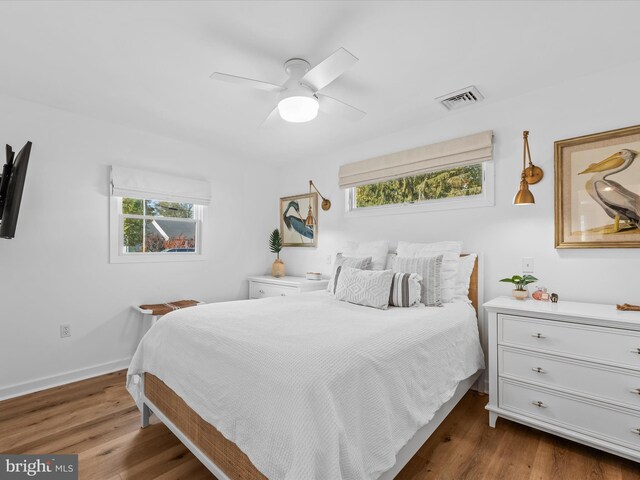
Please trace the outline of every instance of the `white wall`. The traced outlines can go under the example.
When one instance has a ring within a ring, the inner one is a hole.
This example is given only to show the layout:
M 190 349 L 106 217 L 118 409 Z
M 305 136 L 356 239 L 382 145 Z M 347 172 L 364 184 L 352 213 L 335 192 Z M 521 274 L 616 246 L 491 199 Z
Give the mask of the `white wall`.
M 275 225 L 271 211 L 277 203 L 272 170 L 266 167 L 249 166 L 237 159 L 174 140 L 125 128 L 15 99 L 0 97 L 0 140 L 18 149 L 28 140 L 34 141 L 16 236 L 13 240 L 0 240 L 0 397 L 61 381 L 126 365 L 143 331 L 140 316 L 131 310 L 132 305 L 193 298 L 205 301 L 216 301 L 247 298 L 246 275 L 267 270 L 272 259 L 266 247 L 267 235 Z M 204 249 L 209 259 L 193 262 L 138 264 L 109 264 L 108 235 L 109 221 L 108 182 L 110 165 L 115 163 L 211 181 L 213 200 L 205 215 Z M 60 323 L 71 323 L 72 338 L 59 339 Z
M 332 211 L 319 213 L 319 245 L 317 250 L 288 248 L 281 255 L 290 273 L 303 273 L 309 270 L 329 272 L 326 258 L 346 239 L 383 239 L 427 242 L 448 239 L 464 240 L 466 250 L 484 253 L 485 300 L 509 293 L 509 285 L 497 283 L 500 278 L 521 272 L 521 257 L 534 257 L 537 282 L 560 294 L 561 299 L 609 303 L 624 302 L 640 304 L 640 249 L 554 250 L 554 185 L 553 144 L 555 140 L 640 124 L 640 98 L 635 93 L 640 72 L 640 62 L 568 82 L 499 103 L 491 103 L 490 98 L 481 104 L 451 113 L 437 122 L 427 123 L 344 149 L 327 158 L 311 158 L 307 161 L 287 164 L 280 171 L 280 196 L 304 192 L 308 179 L 312 178 L 322 193 L 333 201 Z M 494 130 L 496 206 L 462 210 L 352 218 L 344 218 L 344 193 L 337 187 L 338 165 L 478 132 L 490 129 Z M 543 182 L 531 187 L 537 202 L 535 206 L 517 207 L 510 204 L 518 188 L 522 159 L 522 130 L 530 130 L 530 145 L 534 162 L 545 170 Z

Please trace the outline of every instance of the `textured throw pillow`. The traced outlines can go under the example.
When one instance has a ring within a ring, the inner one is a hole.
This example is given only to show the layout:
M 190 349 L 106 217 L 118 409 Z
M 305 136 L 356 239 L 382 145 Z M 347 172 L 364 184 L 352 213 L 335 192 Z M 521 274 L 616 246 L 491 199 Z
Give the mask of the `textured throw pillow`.
M 344 244 L 341 254 L 346 257 L 371 257 L 371 270 L 384 270 L 389 247 L 389 241 L 377 241 L 365 242 L 349 241 Z
M 422 277 L 421 302 L 427 306 L 442 306 L 441 293 L 441 269 L 443 257 L 442 255 L 431 257 L 405 257 L 397 256 L 393 261 L 392 269 L 394 273 L 417 273 Z
M 382 309 L 387 309 L 389 304 L 389 294 L 394 273 L 390 270 L 375 271 L 371 270 L 364 270 L 343 266 L 337 282 L 335 293 L 335 299 L 355 304 Z
M 358 257 L 346 257 L 339 253 L 336 257 L 334 261 L 332 272 L 327 288 L 328 292 L 335 293 L 335 288 L 339 277 L 341 273 L 341 267 L 349 267 L 366 270 L 370 268 L 371 257 L 360 258 Z
M 471 277 L 477 256 L 476 254 L 468 254 L 460 258 L 455 290 L 455 301 L 463 301 L 470 302 L 469 297 L 469 289 Z
M 421 299 L 422 277 L 416 273 L 395 273 L 394 272 L 389 301 L 390 305 L 401 307 L 411 307 L 419 304 Z
M 426 244 L 418 243 L 401 242 L 398 243 L 397 251 L 398 257 L 427 257 L 441 255 L 443 256 L 441 272 L 441 298 L 443 303 L 447 303 L 452 301 L 455 294 L 455 287 L 457 276 L 460 255 L 462 248 L 462 242 L 454 241 L 445 241 Z

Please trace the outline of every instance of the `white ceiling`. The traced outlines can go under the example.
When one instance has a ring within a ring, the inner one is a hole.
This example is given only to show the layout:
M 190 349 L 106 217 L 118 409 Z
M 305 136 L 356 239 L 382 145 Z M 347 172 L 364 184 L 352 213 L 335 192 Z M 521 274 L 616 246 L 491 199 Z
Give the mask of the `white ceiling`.
M 217 148 L 254 161 L 290 161 L 309 154 L 328 154 L 345 145 L 449 115 L 433 98 L 471 84 L 477 85 L 490 103 L 639 59 L 638 36 L 640 2 L 321 2 L 182 2 L 0 2 L 0 92 L 73 112 Z M 323 92 L 369 112 L 365 119 L 357 123 L 322 115 L 308 124 L 283 124 L 259 130 L 258 126 L 276 104 L 273 95 L 208 79 L 213 70 L 279 83 L 287 78 L 281 65 L 290 57 L 301 57 L 316 65 L 342 45 L 361 60 Z M 612 75 L 624 75 L 624 71 L 612 70 Z

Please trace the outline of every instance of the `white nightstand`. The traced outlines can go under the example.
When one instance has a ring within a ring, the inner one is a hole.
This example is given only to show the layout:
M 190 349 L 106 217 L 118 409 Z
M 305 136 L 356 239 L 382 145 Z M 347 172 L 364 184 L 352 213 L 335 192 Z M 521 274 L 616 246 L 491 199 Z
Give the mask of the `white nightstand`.
M 270 276 L 252 276 L 248 278 L 249 284 L 249 299 L 256 299 L 269 297 L 293 295 L 308 292 L 327 289 L 328 279 L 318 280 L 308 280 L 303 277 L 288 276 L 277 278 Z
M 490 412 L 490 425 L 494 427 L 499 416 L 640 462 L 640 312 L 617 311 L 615 305 L 595 304 L 562 301 L 555 303 L 499 297 L 483 305 L 488 312 L 489 375 L 490 393 L 488 408 Z

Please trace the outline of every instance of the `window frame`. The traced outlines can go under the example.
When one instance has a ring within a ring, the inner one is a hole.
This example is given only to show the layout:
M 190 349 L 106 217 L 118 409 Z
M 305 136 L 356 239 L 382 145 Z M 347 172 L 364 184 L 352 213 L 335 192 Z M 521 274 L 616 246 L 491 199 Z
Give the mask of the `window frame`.
M 173 217 L 161 217 L 148 215 L 122 214 L 122 197 L 110 196 L 110 263 L 146 263 L 169 262 L 201 261 L 206 259 L 203 250 L 203 223 L 205 206 L 193 204 L 194 214 L 192 219 Z M 195 252 L 182 253 L 176 252 L 140 252 L 124 253 L 124 218 L 133 218 L 145 220 L 156 219 L 184 222 L 195 223 L 196 240 L 195 245 Z
M 483 184 L 482 193 L 478 195 L 426 200 L 419 202 L 373 206 L 356 208 L 355 203 L 355 187 L 345 189 L 345 217 L 358 217 L 399 214 L 430 212 L 491 206 L 495 206 L 494 175 L 494 160 L 487 160 L 481 163 L 483 168 Z M 442 169 L 446 170 L 460 166 L 454 164 Z

